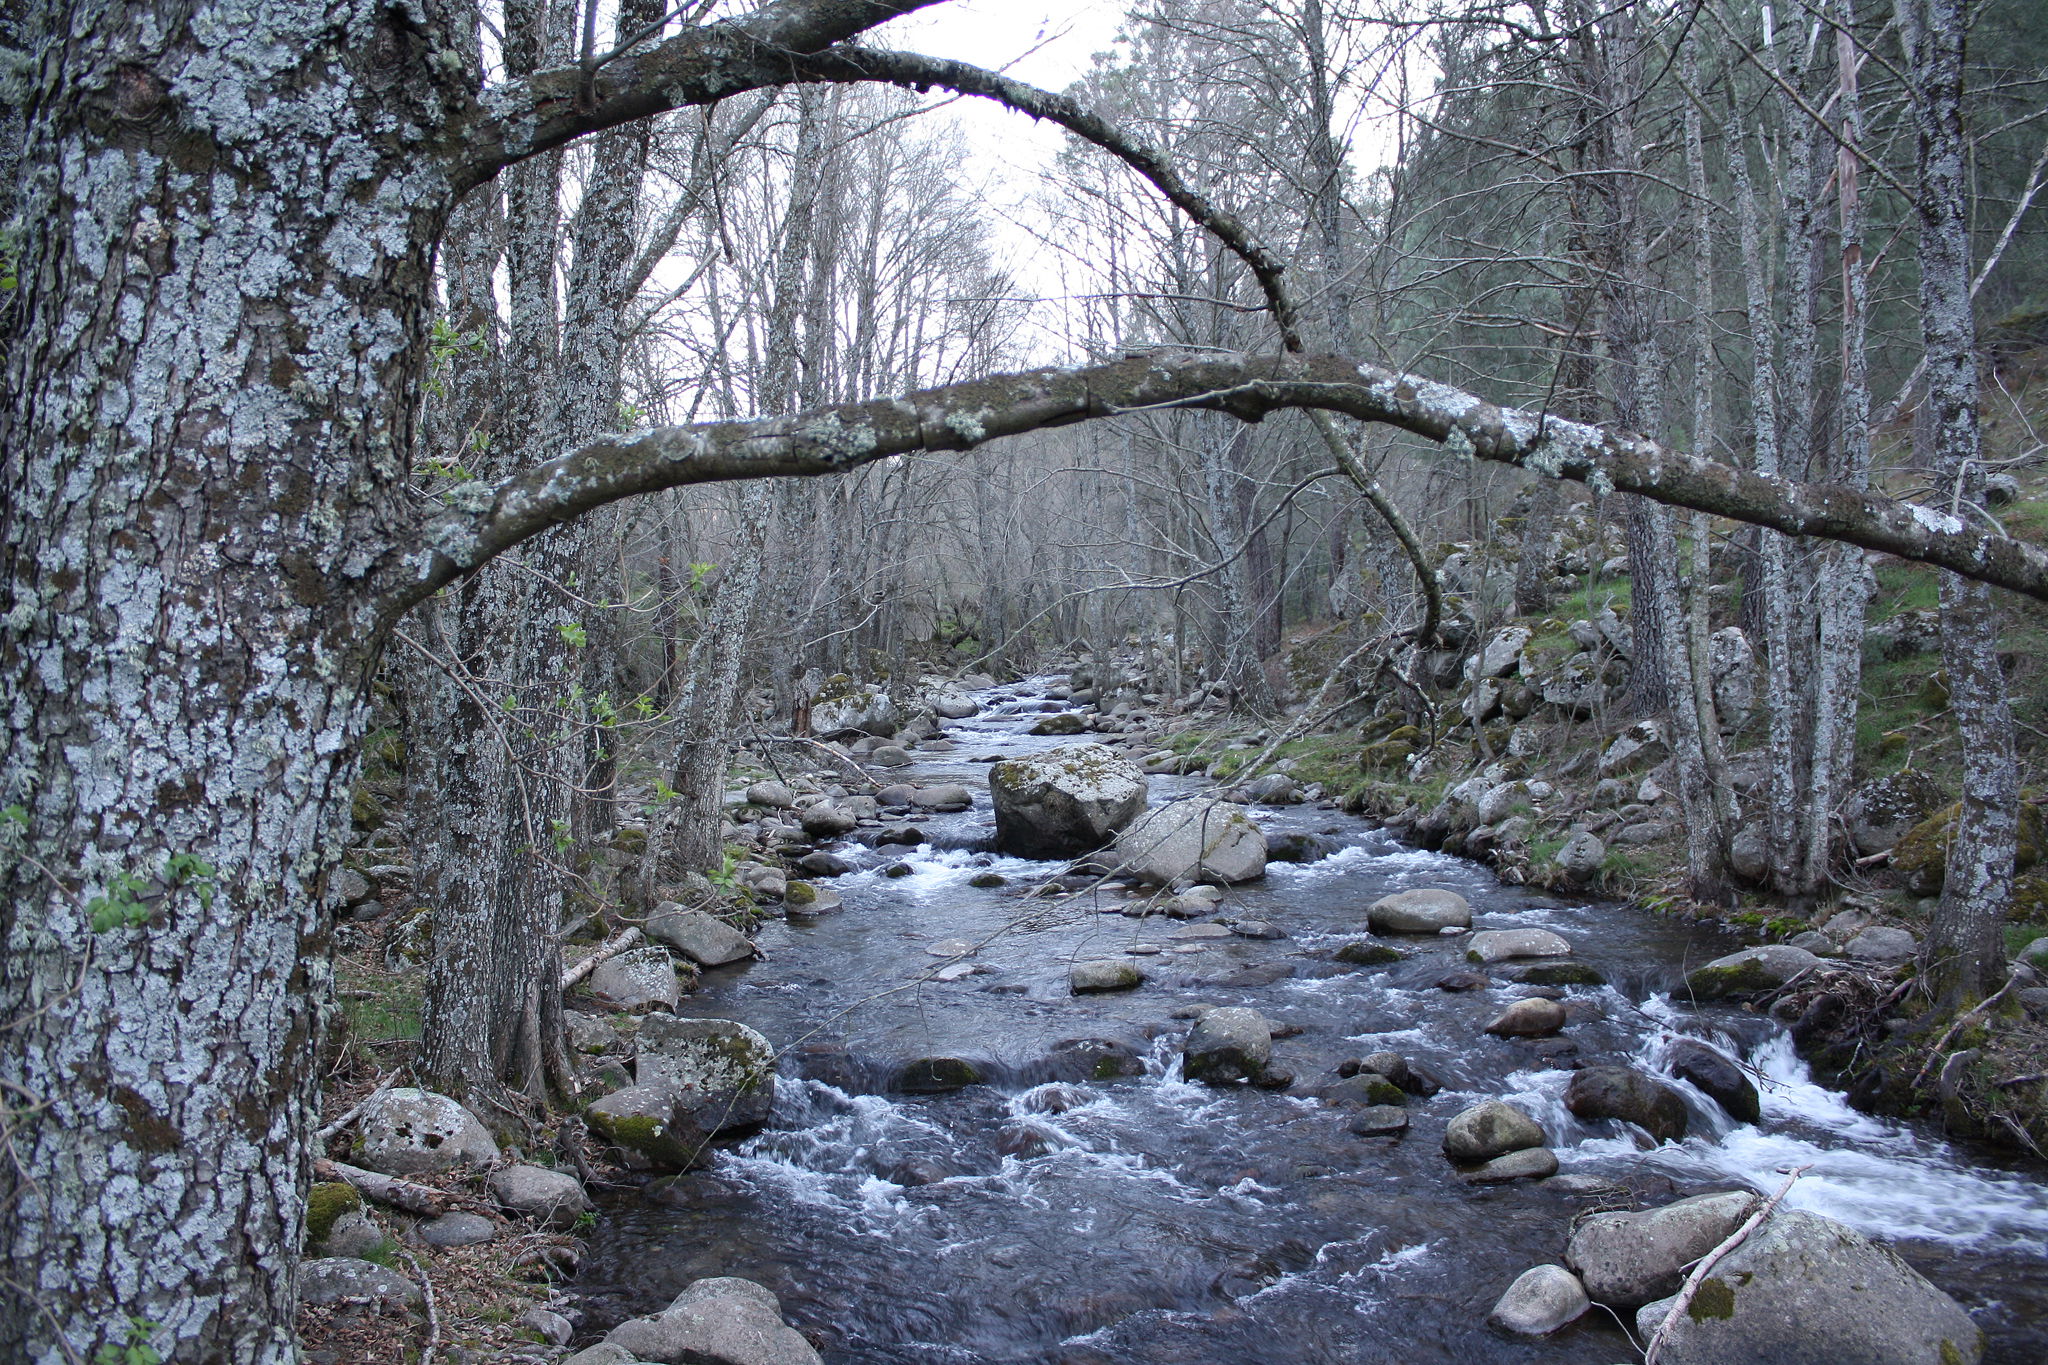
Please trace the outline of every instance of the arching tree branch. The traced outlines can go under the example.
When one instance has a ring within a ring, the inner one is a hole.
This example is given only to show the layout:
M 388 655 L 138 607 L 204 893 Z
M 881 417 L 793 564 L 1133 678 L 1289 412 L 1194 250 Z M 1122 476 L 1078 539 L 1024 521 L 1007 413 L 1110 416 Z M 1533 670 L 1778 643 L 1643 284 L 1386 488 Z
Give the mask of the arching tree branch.
M 1488 403 L 1453 387 L 1328 356 L 1248 356 L 1163 352 L 1089 368 L 1051 368 L 991 377 L 800 415 L 643 430 L 593 444 L 492 487 L 468 484 L 446 495 L 447 510 L 426 524 L 423 550 L 388 563 L 385 602 L 393 615 L 545 528 L 615 500 L 681 485 L 753 478 L 829 474 L 915 451 L 967 450 L 999 438 L 1149 408 L 1205 408 L 1253 421 L 1285 409 L 1322 410 L 1389 426 L 1446 444 L 1453 452 L 1782 531 L 1836 540 L 1917 560 L 2048 602 L 2048 552 L 2029 543 L 1976 530 L 1957 516 L 1851 489 L 1765 477 L 1669 450 L 1642 438 Z

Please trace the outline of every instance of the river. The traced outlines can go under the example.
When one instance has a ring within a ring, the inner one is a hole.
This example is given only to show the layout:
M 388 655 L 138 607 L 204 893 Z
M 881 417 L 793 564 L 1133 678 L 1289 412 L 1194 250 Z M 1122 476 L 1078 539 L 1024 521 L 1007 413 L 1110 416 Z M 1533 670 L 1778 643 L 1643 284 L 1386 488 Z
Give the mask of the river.
M 1058 867 L 993 854 L 985 762 L 1081 741 L 1029 736 L 1047 679 L 981 694 L 982 715 L 947 725 L 956 752 L 926 755 L 888 780 L 965 783 L 979 793 L 972 811 L 915 818 L 929 840 L 919 847 L 838 845 L 857 870 L 832 882 L 845 908 L 807 922 L 771 921 L 757 936 L 765 960 L 707 973 L 684 1012 L 746 1021 L 785 1050 L 774 1116 L 765 1131 L 721 1151 L 712 1166 L 615 1203 L 596 1227 L 576 1290 L 593 1329 L 660 1308 L 694 1278 L 732 1274 L 765 1283 L 833 1365 L 1359 1365 L 1360 1361 L 1609 1363 L 1638 1355 L 1603 1310 L 1541 1342 L 1510 1341 L 1484 1325 L 1495 1298 L 1526 1267 L 1559 1260 L 1573 1215 L 1742 1185 L 1775 1191 L 1785 1167 L 1810 1167 L 1786 1201 L 1880 1236 L 1974 1313 L 1998 1365 L 2048 1361 L 2048 1191 L 2039 1172 L 1950 1144 L 1930 1130 L 1861 1114 L 1809 1075 L 1778 1025 L 1736 1009 L 1676 1007 L 1666 994 L 1689 966 L 1734 949 L 1732 939 L 1619 904 L 1569 900 L 1502 885 L 1475 863 L 1406 847 L 1362 821 L 1319 807 L 1251 808 L 1268 830 L 1319 832 L 1339 851 L 1229 891 L 1223 916 L 1269 920 L 1285 938 L 1192 937 L 1185 922 L 1125 916 L 1120 893 L 1025 898 Z M 1563 1042 L 1500 1041 L 1481 1027 L 1525 986 L 1447 993 L 1434 983 L 1466 965 L 1460 940 L 1402 940 L 1406 961 L 1356 970 L 1332 960 L 1336 947 L 1364 937 L 1364 907 L 1390 890 L 1443 886 L 1471 901 L 1477 929 L 1540 926 L 1564 935 L 1609 984 L 1571 989 Z M 1627 1061 L 1654 1070 L 1678 1033 L 1713 1039 L 1755 1067 L 1764 1098 L 1760 1125 L 1737 1124 L 1684 1082 L 1692 1129 L 1685 1141 L 1647 1150 L 1612 1123 L 1582 1124 L 1560 1102 L 1571 1062 Z M 1518 1101 L 1545 1124 L 1565 1175 L 1601 1178 L 1478 1187 L 1462 1182 L 1437 1145 L 1448 1118 L 1491 1096 Z M 1293 1092 L 1195 1087 L 1178 1079 L 1178 1045 L 1195 1004 L 1247 1005 L 1300 1034 L 1275 1043 L 1275 1065 L 1299 1077 Z M 1307 1096 L 1343 1059 L 1389 1048 L 1427 1066 L 1443 1091 L 1412 1101 L 1403 1137 L 1354 1137 L 1342 1112 Z M 1149 977 L 1133 992 L 1073 997 L 1066 972 L 1075 960 L 1128 955 Z M 954 1057 L 975 1066 L 984 1083 L 933 1095 L 900 1091 L 905 1064 Z M 975 974 L 941 983 L 931 945 L 952 938 L 974 944 Z M 1133 1076 L 1059 1084 L 1104 1057 Z M 1196 778 L 1153 777 L 1154 802 L 1200 787 Z

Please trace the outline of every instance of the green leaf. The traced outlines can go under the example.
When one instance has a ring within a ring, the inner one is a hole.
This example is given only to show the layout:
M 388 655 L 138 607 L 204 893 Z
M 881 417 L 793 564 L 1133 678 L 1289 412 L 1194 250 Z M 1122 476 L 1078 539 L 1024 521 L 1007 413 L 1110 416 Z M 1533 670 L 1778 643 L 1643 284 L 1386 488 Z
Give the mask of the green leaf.
M 573 647 L 582 648 L 587 644 L 587 633 L 582 625 L 578 623 L 571 622 L 558 625 L 558 632 L 565 641 Z

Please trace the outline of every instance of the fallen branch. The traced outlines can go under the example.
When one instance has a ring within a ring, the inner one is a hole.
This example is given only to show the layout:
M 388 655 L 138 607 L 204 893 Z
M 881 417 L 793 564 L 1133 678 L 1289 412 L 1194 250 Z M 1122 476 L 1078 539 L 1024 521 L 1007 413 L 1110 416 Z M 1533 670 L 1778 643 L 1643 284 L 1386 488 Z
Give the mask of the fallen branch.
M 1993 1082 L 1994 1088 L 2010 1088 L 2042 1081 L 2048 1079 L 2048 1072 L 2034 1072 L 2003 1079 Z
M 801 736 L 770 736 L 757 736 L 757 742 L 763 746 L 783 745 L 806 746 L 818 750 L 843 777 L 866 784 L 871 790 L 879 791 L 883 785 L 851 758 L 817 739 Z
M 402 1245 L 398 1248 L 411 1267 L 422 1289 L 427 1320 L 427 1338 L 418 1361 L 416 1365 L 433 1365 L 440 1341 L 441 1327 L 435 1292 L 429 1277 L 412 1251 Z
M 383 1078 L 369 1095 L 342 1115 L 318 1130 L 315 1136 L 317 1141 L 323 1144 L 338 1134 L 359 1116 L 368 1107 L 392 1088 L 392 1084 L 402 1073 L 402 1069 L 394 1069 Z
M 641 940 L 643 931 L 637 925 L 623 930 L 609 939 L 594 952 L 564 971 L 560 983 L 560 989 L 566 992 L 585 980 L 598 966 L 623 952 Z
M 1671 1309 L 1646 1346 L 1644 1365 L 1654 1365 L 1660 1350 L 1680 1319 L 1684 1316 L 1712 1269 L 1762 1225 L 1809 1166 L 1802 1166 L 1792 1170 L 1779 1190 L 1726 1239 L 1702 1257 L 1679 1291 Z
M 435 1217 L 447 1211 L 452 1199 L 448 1192 L 327 1159 L 317 1159 L 314 1164 L 315 1175 L 321 1180 L 347 1183 L 367 1198 L 407 1212 Z

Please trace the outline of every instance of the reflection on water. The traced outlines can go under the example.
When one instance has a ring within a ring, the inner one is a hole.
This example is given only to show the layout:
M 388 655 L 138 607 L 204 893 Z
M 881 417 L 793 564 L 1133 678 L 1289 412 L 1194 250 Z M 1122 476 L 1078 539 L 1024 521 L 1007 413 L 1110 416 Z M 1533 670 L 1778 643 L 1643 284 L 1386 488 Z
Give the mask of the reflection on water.
M 691 1279 L 729 1272 L 767 1283 L 834 1365 L 1040 1362 L 1044 1365 L 1312 1365 L 1388 1361 L 1609 1363 L 1635 1354 L 1601 1313 L 1543 1343 L 1509 1342 L 1483 1327 L 1495 1297 L 1523 1268 L 1558 1257 L 1581 1199 L 1542 1185 L 1464 1186 L 1437 1149 L 1445 1121 L 1475 1099 L 1504 1094 L 1543 1119 L 1566 1170 L 1624 1181 L 1645 1203 L 1736 1184 L 1776 1189 L 1783 1167 L 1811 1166 L 1788 1201 L 1884 1237 L 1978 1314 L 1998 1363 L 2048 1358 L 2048 1195 L 2037 1175 L 2000 1171 L 1913 1128 L 1859 1114 L 1811 1078 L 1781 1033 L 1753 1017 L 1674 1008 L 1664 994 L 1687 965 L 1728 950 L 1729 941 L 1619 907 L 1560 900 L 1500 885 L 1474 864 L 1408 848 L 1338 813 L 1304 807 L 1253 813 L 1271 829 L 1324 832 L 1343 847 L 1314 865 L 1276 864 L 1262 884 L 1231 890 L 1223 914 L 1271 920 L 1283 940 L 1177 938 L 1177 921 L 1127 917 L 1113 892 L 1056 904 L 1019 894 L 1055 868 L 985 852 L 993 828 L 984 790 L 974 811 L 917 819 L 932 841 L 919 849 L 841 847 L 858 870 L 835 881 L 847 908 L 808 925 L 765 929 L 766 961 L 708 974 L 689 1011 L 747 1020 L 787 1049 L 772 1124 L 699 1172 L 621 1202 L 598 1227 L 581 1284 L 594 1328 L 661 1306 Z M 1332 961 L 1336 947 L 1363 934 L 1366 904 L 1411 886 L 1448 886 L 1473 902 L 1477 928 L 1539 925 L 1565 935 L 1612 985 L 1571 991 L 1566 1052 L 1489 1038 L 1480 1026 L 1525 989 L 1509 984 L 1453 995 L 1433 983 L 1465 964 L 1459 939 L 1407 941 L 1405 962 L 1354 971 Z M 1764 1122 L 1738 1125 L 1685 1082 L 1693 1136 L 1649 1151 L 1615 1124 L 1581 1124 L 1560 1102 L 1574 1061 L 1630 1061 L 1657 1071 L 1679 1032 L 1714 1040 L 1757 1068 Z M 1295 1093 L 1210 1089 L 1178 1080 L 1176 1006 L 1246 1004 L 1301 1033 L 1276 1044 L 1275 1061 L 1299 1077 Z M 1342 1113 L 1305 1097 L 1343 1058 L 1397 1049 L 1443 1081 L 1441 1095 L 1411 1102 L 1407 1136 L 1353 1137 Z M 909 770 L 915 781 L 985 784 L 981 759 L 1077 742 L 1024 735 L 1040 704 L 1030 699 L 948 727 L 958 749 Z M 939 1097 L 889 1093 L 902 1062 L 934 1054 L 971 1059 L 990 1083 Z M 1149 979 L 1134 993 L 1074 998 L 1065 983 L 1072 962 L 1131 951 Z M 940 984 L 926 947 L 945 938 L 976 944 L 977 974 Z M 1101 1081 L 1072 1067 L 1107 1050 L 1135 1074 Z M 1200 784 L 1154 777 L 1155 801 Z M 1010 884 L 976 889 L 970 879 L 991 871 Z

